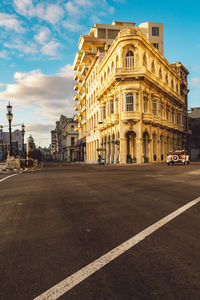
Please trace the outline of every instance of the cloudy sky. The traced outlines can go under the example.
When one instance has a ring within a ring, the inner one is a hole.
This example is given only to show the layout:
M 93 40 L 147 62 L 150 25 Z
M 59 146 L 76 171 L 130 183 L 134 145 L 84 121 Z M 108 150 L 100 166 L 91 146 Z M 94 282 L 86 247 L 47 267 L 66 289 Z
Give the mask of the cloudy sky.
M 0 7 L 0 124 L 6 125 L 6 106 L 9 100 L 13 106 L 14 119 L 13 124 L 25 123 L 28 134 L 32 133 L 38 146 L 48 146 L 50 142 L 50 130 L 55 127 L 55 123 L 61 114 L 71 117 L 74 113 L 73 88 L 73 71 L 72 66 L 77 49 L 77 44 L 81 34 L 87 34 L 91 26 L 97 23 L 111 24 L 113 20 L 136 22 L 136 26 L 145 21 L 164 23 L 164 55 L 170 62 L 180 61 L 190 70 L 189 83 L 190 94 L 189 99 L 189 107 L 200 106 L 200 17 L 200 6 L 199 1 L 188 2 L 184 0 L 168 1 L 162 2 L 156 0 L 152 1 L 146 0 L 141 1 L 127 0 L 45 0 L 0 0 Z

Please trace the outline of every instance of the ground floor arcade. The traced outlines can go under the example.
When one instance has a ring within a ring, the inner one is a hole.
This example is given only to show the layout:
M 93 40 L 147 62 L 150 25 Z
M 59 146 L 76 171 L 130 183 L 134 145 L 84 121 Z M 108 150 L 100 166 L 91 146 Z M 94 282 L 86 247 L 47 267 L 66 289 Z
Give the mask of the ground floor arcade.
M 87 140 L 86 146 L 87 156 L 87 163 L 97 163 L 99 154 L 106 164 L 119 163 L 123 164 L 132 163 L 162 162 L 166 161 L 166 156 L 169 151 L 180 149 L 184 149 L 186 145 L 186 135 L 181 131 L 151 126 L 137 126 L 128 125 L 121 128 L 117 125 L 109 129 L 103 131 Z

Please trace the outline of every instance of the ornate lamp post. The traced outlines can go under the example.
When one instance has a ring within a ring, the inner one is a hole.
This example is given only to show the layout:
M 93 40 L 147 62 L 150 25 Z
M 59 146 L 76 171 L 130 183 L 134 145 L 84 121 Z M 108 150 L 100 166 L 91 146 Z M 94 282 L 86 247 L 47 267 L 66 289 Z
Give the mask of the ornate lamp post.
M 21 129 L 22 137 L 22 158 L 24 158 L 24 140 L 25 130 L 25 126 L 26 125 L 22 124 L 22 131 Z
M 13 155 L 12 150 L 12 133 L 11 124 L 13 116 L 12 111 L 12 106 L 10 105 L 10 101 L 7 107 L 7 117 L 9 124 L 9 133 L 10 143 L 10 147 L 9 156 L 12 156 Z

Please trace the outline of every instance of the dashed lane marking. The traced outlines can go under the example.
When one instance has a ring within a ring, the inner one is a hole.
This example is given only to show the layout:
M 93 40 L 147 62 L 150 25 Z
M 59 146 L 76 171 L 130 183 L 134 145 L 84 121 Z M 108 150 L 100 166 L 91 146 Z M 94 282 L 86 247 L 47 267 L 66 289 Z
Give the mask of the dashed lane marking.
M 53 300 L 57 299 L 77 285 L 84 280 L 99 270 L 125 252 L 143 240 L 157 230 L 190 208 L 200 202 L 200 196 L 194 200 L 183 206 L 178 209 L 145 229 L 125 242 L 94 261 L 80 270 L 76 272 L 51 288 L 39 296 L 32 300 Z
M 0 182 L 2 182 L 6 180 L 7 179 L 20 174 L 23 172 L 21 171 L 22 172 L 12 174 L 12 175 L 7 176 L 2 179 L 0 179 Z

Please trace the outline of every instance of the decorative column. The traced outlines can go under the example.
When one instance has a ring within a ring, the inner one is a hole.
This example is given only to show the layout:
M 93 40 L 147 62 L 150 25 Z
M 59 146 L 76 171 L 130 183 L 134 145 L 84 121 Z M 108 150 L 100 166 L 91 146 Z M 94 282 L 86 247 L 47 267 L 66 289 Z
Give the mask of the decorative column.
M 125 138 L 120 138 L 120 151 L 119 155 L 120 159 L 120 164 L 124 164 L 126 163 L 127 147 L 127 139 Z
M 142 163 L 142 145 L 143 139 L 139 137 L 137 137 L 135 138 L 136 144 L 136 162 L 140 164 Z

